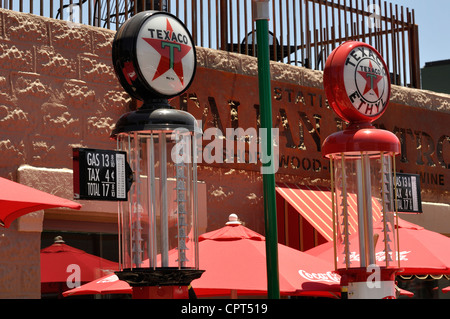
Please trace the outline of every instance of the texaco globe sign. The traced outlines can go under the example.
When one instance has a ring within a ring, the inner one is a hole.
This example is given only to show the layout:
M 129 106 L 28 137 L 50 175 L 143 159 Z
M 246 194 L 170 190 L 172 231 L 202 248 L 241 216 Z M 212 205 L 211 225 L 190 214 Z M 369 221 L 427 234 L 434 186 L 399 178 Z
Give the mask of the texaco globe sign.
M 182 22 L 177 18 L 169 13 L 156 11 L 145 11 L 137 14 L 125 22 L 116 34 L 112 48 L 112 54 L 115 71 L 124 89 L 132 96 L 143 101 L 156 98 L 169 98 L 179 95 L 187 89 L 194 78 L 196 66 L 196 54 L 191 35 Z
M 341 118 L 349 122 L 371 122 L 380 117 L 386 109 L 390 96 L 390 82 L 388 70 L 384 61 L 380 54 L 371 46 L 361 42 L 349 41 L 336 48 L 330 55 L 327 60 L 324 72 L 324 86 L 328 101 L 330 105 Z

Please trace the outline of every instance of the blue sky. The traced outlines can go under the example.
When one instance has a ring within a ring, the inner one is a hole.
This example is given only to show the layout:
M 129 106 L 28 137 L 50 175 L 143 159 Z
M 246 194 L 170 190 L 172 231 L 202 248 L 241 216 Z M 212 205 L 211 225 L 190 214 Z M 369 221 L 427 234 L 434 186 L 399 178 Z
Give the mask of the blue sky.
M 449 15 L 450 11 L 450 0 L 387 0 L 395 4 L 401 5 L 410 9 L 414 9 L 415 13 L 416 24 L 419 26 L 419 39 L 420 61 L 420 66 L 423 67 L 426 62 L 450 59 L 450 19 Z

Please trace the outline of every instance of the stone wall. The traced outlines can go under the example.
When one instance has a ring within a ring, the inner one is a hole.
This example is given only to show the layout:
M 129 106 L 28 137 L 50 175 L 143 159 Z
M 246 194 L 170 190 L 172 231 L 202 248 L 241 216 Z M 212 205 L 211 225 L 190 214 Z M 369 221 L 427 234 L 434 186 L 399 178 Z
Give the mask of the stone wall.
M 73 194 L 71 187 L 72 147 L 84 147 L 114 149 L 116 144 L 109 139 L 109 135 L 117 119 L 131 108 L 131 100 L 119 84 L 115 76 L 111 61 L 111 45 L 114 35 L 113 31 L 86 26 L 70 25 L 63 21 L 51 19 L 0 9 L 0 154 L 0 176 L 14 180 L 68 198 Z M 38 212 L 15 221 L 9 229 L 0 228 L 0 298 L 40 298 L 40 269 L 39 252 L 42 227 L 43 212 Z M 199 169 L 199 179 L 206 182 L 208 217 L 208 231 L 223 226 L 229 214 L 235 212 L 237 202 L 243 207 L 237 212 L 249 227 L 260 233 L 264 233 L 261 175 L 253 171 L 241 171 L 204 166 Z M 253 76 L 257 76 L 257 62 L 253 57 L 201 48 L 197 48 L 197 66 Z M 450 113 L 450 96 L 432 92 L 402 88 L 393 86 L 392 101 L 402 104 Z M 276 63 L 271 63 L 272 79 L 322 89 L 322 72 Z M 115 205 L 98 205 L 94 203 L 84 203 L 84 207 L 77 217 L 82 219 L 100 212 L 111 215 L 116 214 Z
M 0 130 L 2 138 L 0 148 L 4 158 L 0 164 L 0 175 L 15 179 L 15 172 L 20 165 L 25 164 L 41 167 L 71 167 L 71 147 L 76 146 L 110 147 L 114 144 L 108 138 L 112 127 L 119 116 L 126 111 L 126 103 L 129 99 L 117 81 L 111 63 L 110 47 L 115 32 L 86 27 L 73 27 L 65 22 L 1 9 L 0 14 L 0 103 Z
M 55 169 L 72 169 L 72 147 L 114 148 L 116 144 L 108 139 L 113 126 L 121 114 L 126 112 L 130 99 L 117 81 L 112 67 L 110 50 L 114 32 L 108 30 L 70 25 L 66 22 L 0 9 L 0 154 L 0 176 L 20 182 L 51 193 L 62 193 L 69 198 L 73 194 L 70 174 L 69 182 L 48 183 L 49 179 L 43 175 L 37 180 L 30 175 L 30 170 L 20 176 L 20 167 L 24 165 Z M 0 298 L 40 298 L 40 264 L 39 255 L 42 224 L 42 211 L 13 223 L 9 229 L 0 229 Z M 60 172 L 52 171 L 57 177 Z

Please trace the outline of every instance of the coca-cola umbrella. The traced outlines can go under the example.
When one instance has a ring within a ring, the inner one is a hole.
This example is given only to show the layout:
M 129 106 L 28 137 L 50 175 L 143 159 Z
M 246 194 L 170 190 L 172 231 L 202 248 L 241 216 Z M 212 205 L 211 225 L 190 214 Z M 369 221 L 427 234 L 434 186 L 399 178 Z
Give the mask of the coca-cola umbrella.
M 235 219 L 229 221 L 225 227 L 199 236 L 199 255 L 200 269 L 206 270 L 202 276 L 192 282 L 195 294 L 200 297 L 220 296 L 255 295 L 267 295 L 267 284 L 265 250 L 265 237 L 241 225 L 241 224 L 233 214 L 229 217 Z M 331 270 L 333 266 L 331 262 L 327 262 L 315 257 L 283 245 L 279 244 L 278 249 L 279 258 L 280 288 L 281 295 L 292 295 L 338 297 L 340 290 L 340 277 Z M 64 296 L 95 294 L 132 293 L 132 289 L 126 282 L 120 281 L 116 275 L 112 274 L 74 289 L 64 292 Z M 173 266 L 178 256 L 177 251 L 172 249 L 169 253 L 169 263 Z M 400 290 L 400 294 L 412 295 L 411 293 Z
M 196 295 L 200 297 L 214 296 L 267 295 L 267 284 L 265 246 L 265 237 L 243 226 L 232 213 L 229 218 L 237 220 L 230 220 L 225 227 L 199 236 L 199 268 L 205 271 L 201 278 L 195 280 L 191 283 Z M 332 264 L 289 247 L 279 244 L 278 249 L 279 256 L 280 290 L 281 295 L 300 295 L 337 297 L 340 289 L 339 285 L 340 277 L 332 272 Z M 102 279 L 65 292 L 63 296 L 97 293 L 101 294 L 110 293 L 123 293 L 127 291 L 123 283 L 114 276 L 108 276 Z M 169 253 L 169 264 L 174 263 L 178 257 L 178 253 L 174 250 Z M 120 285 L 116 286 L 111 286 L 112 282 Z M 131 293 L 130 287 L 127 293 Z
M 398 273 L 400 275 L 433 275 L 450 274 L 450 238 L 435 232 L 426 229 L 420 226 L 403 220 L 399 218 L 399 246 L 400 266 L 403 271 Z M 334 257 L 333 242 L 328 242 L 306 251 L 307 253 L 327 261 L 332 262 Z M 354 261 L 359 261 L 358 246 L 358 241 L 355 240 L 354 250 L 351 255 Z M 378 243 L 376 250 L 376 258 L 380 258 L 384 259 L 384 254 L 382 251 L 382 243 Z M 375 230 L 381 232 L 381 226 Z
M 80 209 L 81 205 L 80 204 L 33 188 L 4 178 L 0 177 L 0 226 L 8 228 L 13 221 L 19 217 L 28 213 L 44 209 L 60 207 L 65 207 L 75 209 Z
M 132 294 L 132 289 L 130 285 L 124 281 L 119 280 L 116 274 L 110 274 L 105 276 L 98 279 L 62 293 L 63 296 L 66 297 L 78 295 L 101 294 L 103 295 L 108 294 Z M 414 294 L 408 291 L 396 287 L 401 295 L 412 297 Z M 443 289 L 444 294 L 445 293 L 450 291 L 450 286 Z M 339 280 L 339 277 L 330 279 L 333 281 Z M 203 291 L 207 294 L 204 296 L 209 296 L 207 291 Z M 228 291 L 222 292 L 228 295 Z M 326 276 L 330 276 L 327 273 Z M 330 291 L 330 296 L 332 293 Z M 336 296 L 338 295 L 336 291 Z M 212 292 L 216 293 L 217 291 Z
M 265 237 L 243 226 L 232 213 L 229 221 L 225 227 L 199 236 L 199 256 L 200 268 L 206 271 L 200 278 L 193 281 L 192 286 L 197 296 L 250 295 L 267 295 L 267 289 L 266 248 Z M 340 277 L 332 271 L 333 264 L 319 259 L 302 252 L 278 243 L 279 279 L 280 295 L 302 295 L 336 297 L 340 289 L 339 285 Z
M 54 243 L 48 247 L 41 249 L 40 255 L 41 263 L 41 287 L 43 293 L 50 292 L 61 292 L 80 285 L 82 283 L 90 282 L 118 270 L 118 263 L 90 254 L 84 251 L 65 244 L 61 236 L 57 236 Z

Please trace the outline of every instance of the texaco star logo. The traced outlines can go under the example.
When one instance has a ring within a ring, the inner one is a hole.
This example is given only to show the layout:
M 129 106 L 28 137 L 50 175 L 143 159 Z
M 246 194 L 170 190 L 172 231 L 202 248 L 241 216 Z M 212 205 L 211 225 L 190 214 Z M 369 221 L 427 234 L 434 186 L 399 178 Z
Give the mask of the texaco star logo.
M 382 112 L 388 103 L 389 91 L 389 83 L 388 74 L 378 54 L 369 48 L 361 46 L 351 51 L 346 60 L 344 68 L 344 83 L 347 94 L 354 108 L 366 116 L 374 116 Z
M 140 30 L 137 43 L 137 54 L 140 70 L 146 81 L 159 92 L 169 95 L 175 94 L 183 90 L 189 83 L 193 76 L 195 65 L 195 56 L 191 40 L 183 25 L 176 20 L 164 15 L 154 15 L 142 27 Z
M 168 19 L 166 19 L 166 25 L 167 23 L 166 31 L 160 34 L 159 38 L 143 38 L 146 42 L 156 50 L 161 56 L 161 58 L 152 81 L 165 74 L 168 70 L 172 69 L 175 73 L 182 84 L 184 83 L 183 78 L 183 69 L 182 60 L 192 48 L 192 47 L 181 42 L 187 42 L 187 37 L 179 37 L 174 33 L 171 25 Z M 158 31 L 154 30 L 149 30 L 151 34 L 158 36 Z
M 370 90 L 372 90 L 375 95 L 374 97 L 375 99 L 379 99 L 379 89 L 378 85 L 379 83 L 383 78 L 382 76 L 378 74 L 378 70 L 374 69 L 372 65 L 372 61 L 369 60 L 369 66 L 368 68 L 360 67 L 366 71 L 357 71 L 360 75 L 366 82 L 366 83 L 363 94 L 364 97 L 367 93 L 371 94 Z

